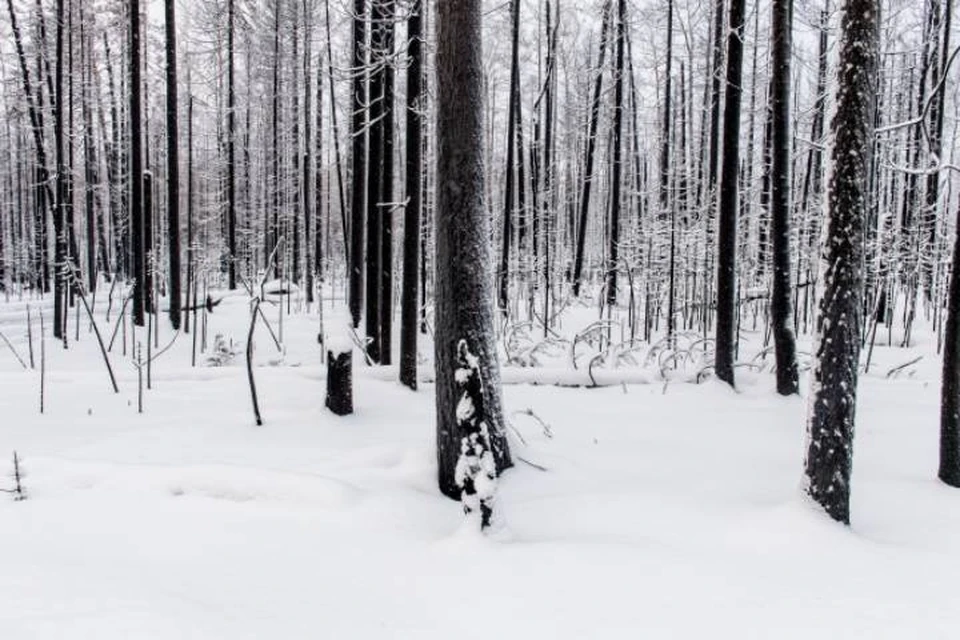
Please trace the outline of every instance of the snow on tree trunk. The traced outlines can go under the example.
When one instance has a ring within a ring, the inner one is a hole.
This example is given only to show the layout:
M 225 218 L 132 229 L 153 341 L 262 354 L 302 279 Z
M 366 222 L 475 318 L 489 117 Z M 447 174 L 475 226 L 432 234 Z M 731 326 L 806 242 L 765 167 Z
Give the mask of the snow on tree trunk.
M 821 269 L 824 292 L 819 305 L 816 354 L 808 419 L 805 469 L 807 493 L 835 520 L 849 524 L 850 483 L 858 369 L 860 348 L 863 288 L 864 226 L 868 206 L 867 173 L 873 136 L 879 7 L 876 0 L 847 0 L 841 21 L 840 56 L 837 68 L 836 110 L 830 127 L 834 139 L 830 160 Z
M 449 497 L 460 500 L 461 488 L 456 484 L 455 471 L 461 452 L 457 415 L 460 392 L 455 376 L 457 347 L 460 340 L 466 340 L 476 358 L 483 383 L 483 405 L 492 453 L 499 473 L 512 464 L 504 432 L 494 327 L 493 258 L 489 217 L 484 206 L 483 106 L 484 100 L 481 40 L 481 0 L 437 3 L 437 81 L 443 91 L 437 93 L 437 199 L 435 221 L 436 253 L 435 338 L 438 480 L 440 490 Z
M 485 412 L 483 382 L 477 357 L 472 354 L 465 340 L 461 340 L 457 347 L 457 366 L 455 378 L 460 394 L 456 408 L 457 426 L 460 442 L 460 454 L 455 469 L 455 481 L 461 492 L 461 499 L 465 513 L 468 517 L 480 515 L 480 528 L 486 528 L 490 523 L 497 479 L 497 472 Z

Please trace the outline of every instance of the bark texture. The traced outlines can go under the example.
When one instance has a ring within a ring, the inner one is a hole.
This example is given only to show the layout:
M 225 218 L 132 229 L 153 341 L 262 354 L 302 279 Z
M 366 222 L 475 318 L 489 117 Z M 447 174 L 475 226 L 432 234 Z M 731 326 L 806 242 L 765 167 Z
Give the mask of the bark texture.
M 742 70 L 745 0 L 731 0 L 729 12 L 729 28 L 727 52 L 726 92 L 724 110 L 722 170 L 720 185 L 718 241 L 716 343 L 715 371 L 718 378 L 734 386 L 734 365 L 736 318 L 736 262 L 740 121 L 742 86 Z
M 791 154 L 792 142 L 790 128 L 791 39 L 793 8 L 793 0 L 773 0 L 772 52 L 773 74 L 772 81 L 772 153 L 771 216 L 773 240 L 773 278 L 771 312 L 777 370 L 777 391 L 782 395 L 798 394 L 798 375 L 795 338 L 790 323 L 792 312 L 790 241 Z
M 807 446 L 805 466 L 808 493 L 834 520 L 850 524 L 849 498 L 858 370 L 862 328 L 864 228 L 868 205 L 867 176 L 873 137 L 879 13 L 878 0 L 846 0 L 841 23 L 837 79 L 836 111 L 830 126 L 834 141 L 830 155 L 830 177 L 827 185 L 826 224 L 821 260 L 821 278 L 824 288 L 817 319 L 817 340 L 807 432 Z
M 327 355 L 328 368 L 325 406 L 338 416 L 353 414 L 352 375 L 352 353 L 348 351 L 339 353 L 328 350 Z
M 454 499 L 460 499 L 460 490 L 454 477 L 461 446 L 457 425 L 456 409 L 460 394 L 455 377 L 458 342 L 465 340 L 477 358 L 484 385 L 483 395 L 491 443 L 498 471 L 510 466 L 511 460 L 504 431 L 499 371 L 494 333 L 493 258 L 490 236 L 490 221 L 484 206 L 483 126 L 483 67 L 481 51 L 481 0 L 464 0 L 460 2 L 442 2 L 437 4 L 437 80 L 443 91 L 438 92 L 437 138 L 436 293 L 436 329 L 435 340 L 438 478 L 441 492 Z

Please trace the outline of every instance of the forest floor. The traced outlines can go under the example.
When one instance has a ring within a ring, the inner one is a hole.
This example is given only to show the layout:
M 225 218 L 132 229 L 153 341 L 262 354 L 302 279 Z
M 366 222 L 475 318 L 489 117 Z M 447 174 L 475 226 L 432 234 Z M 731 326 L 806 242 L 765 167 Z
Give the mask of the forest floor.
M 5 640 L 47 639 L 482 638 L 954 638 L 960 625 L 960 493 L 937 483 L 939 360 L 928 331 L 909 349 L 877 347 L 870 373 L 862 377 L 853 470 L 852 527 L 837 526 L 807 505 L 800 490 L 806 399 L 776 397 L 770 371 L 741 368 L 736 392 L 712 380 L 664 382 L 654 370 L 629 380 L 647 383 L 591 388 L 508 383 L 504 392 L 518 464 L 501 478 L 496 529 L 486 536 L 466 529 L 460 507 L 435 490 L 433 386 L 425 383 L 417 393 L 358 363 L 354 416 L 339 419 L 326 410 L 316 315 L 294 314 L 283 319 L 285 355 L 279 354 L 261 323 L 256 335 L 256 378 L 265 425 L 254 426 L 242 351 L 249 320 L 246 297 L 227 297 L 209 317 L 208 335 L 233 340 L 238 354 L 222 366 L 190 365 L 191 336 L 182 335 L 154 363 L 142 415 L 137 413 L 137 372 L 117 341 L 110 355 L 121 392 L 114 395 L 88 322 L 80 319 L 81 340 L 66 350 L 46 337 L 45 413 L 39 414 L 40 371 L 24 369 L 0 339 L 0 488 L 10 488 L 13 450 L 21 457 L 28 499 L 19 502 L 0 494 L 0 636 Z M 28 359 L 25 300 L 0 303 L 0 330 L 24 360 Z M 39 363 L 38 310 L 43 308 L 49 331 L 50 305 L 32 300 L 35 360 Z M 535 380 L 535 370 L 507 369 L 507 381 Z M 759 334 L 748 334 L 742 355 L 759 352 Z M 161 349 L 174 336 L 164 320 L 159 338 Z M 265 312 L 279 331 L 277 305 L 265 304 Z M 919 356 L 924 358 L 888 378 L 888 371 Z M 106 340 L 111 333 L 97 304 Z

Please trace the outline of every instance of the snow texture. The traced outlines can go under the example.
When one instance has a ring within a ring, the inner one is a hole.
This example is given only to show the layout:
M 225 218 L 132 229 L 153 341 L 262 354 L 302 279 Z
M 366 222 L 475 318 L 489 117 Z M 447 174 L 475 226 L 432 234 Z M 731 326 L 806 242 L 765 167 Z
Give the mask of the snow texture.
M 119 335 L 111 354 L 121 393 L 113 394 L 86 320 L 81 319 L 80 340 L 64 351 L 47 338 L 47 412 L 39 415 L 39 371 L 25 370 L 5 348 L 0 353 L 0 487 L 12 488 L 12 451 L 21 458 L 27 501 L 0 493 L 0 638 L 15 640 L 237 640 L 341 638 L 442 639 L 617 639 L 621 638 L 952 639 L 960 625 L 955 586 L 960 566 L 960 498 L 935 480 L 939 401 L 936 335 L 920 330 L 908 350 L 878 344 L 858 392 L 858 436 L 850 528 L 836 526 L 807 505 L 797 487 L 803 455 L 804 400 L 776 396 L 771 372 L 739 369 L 737 393 L 717 382 L 636 384 L 587 389 L 513 383 L 503 388 L 506 406 L 532 409 L 550 428 L 550 438 L 534 420 L 514 420 L 516 466 L 498 478 L 496 512 L 505 527 L 485 536 L 466 524 L 460 507 L 437 491 L 434 385 L 413 393 L 396 382 L 396 370 L 356 366 L 356 414 L 337 418 L 321 406 L 325 369 L 316 337 L 318 316 L 294 315 L 283 320 L 288 357 L 282 366 L 268 366 L 276 351 L 267 327 L 258 322 L 254 358 L 265 426 L 253 427 L 242 359 L 222 367 L 190 367 L 191 340 L 183 336 L 154 364 L 152 389 L 145 392 L 145 414 L 136 414 L 137 375 Z M 0 328 L 27 361 L 26 303 L 32 306 L 34 349 L 39 354 L 39 309 L 49 319 L 50 299 L 0 302 Z M 228 296 L 208 319 L 208 336 L 244 337 L 250 323 L 247 296 Z M 763 348 L 763 332 L 744 331 L 741 354 L 746 361 Z M 568 338 L 594 320 L 591 309 L 564 316 Z M 536 380 L 536 368 L 503 368 L 516 382 Z M 109 287 L 102 287 L 95 310 L 102 329 Z M 924 358 L 894 378 L 886 372 L 919 356 Z M 165 320 L 160 323 L 161 346 L 174 334 Z M 111 320 L 125 294 L 117 288 Z M 809 338 L 801 336 L 800 351 L 810 351 Z
M 490 441 L 488 426 L 484 410 L 483 395 L 483 385 L 478 359 L 471 353 L 465 340 L 458 342 L 457 368 L 454 376 L 461 394 L 456 409 L 457 425 L 461 441 L 460 454 L 455 469 L 455 482 L 461 489 L 461 499 L 464 510 L 470 520 L 479 519 L 479 529 L 490 526 L 497 481 L 497 472 Z

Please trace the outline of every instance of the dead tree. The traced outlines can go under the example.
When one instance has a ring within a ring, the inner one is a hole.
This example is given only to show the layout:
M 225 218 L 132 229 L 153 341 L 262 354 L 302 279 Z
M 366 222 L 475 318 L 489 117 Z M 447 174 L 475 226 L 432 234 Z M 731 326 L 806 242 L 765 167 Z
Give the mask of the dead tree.
M 727 40 L 727 62 L 725 103 L 724 108 L 722 170 L 720 186 L 718 238 L 716 339 L 715 371 L 718 378 L 734 386 L 734 360 L 736 336 L 736 262 L 740 122 L 742 83 L 742 70 L 745 2 L 741 0 L 730 0 L 729 29 Z
M 821 259 L 824 288 L 817 319 L 817 337 L 807 429 L 805 472 L 808 494 L 835 520 L 848 524 L 852 454 L 862 322 L 864 229 L 868 205 L 867 176 L 873 142 L 879 12 L 878 0 L 846 0 L 842 15 L 836 85 L 836 111 L 830 126 L 834 141 L 830 154 L 832 169 L 826 195 L 826 234 Z
M 782 395 L 798 394 L 798 375 L 795 338 L 790 322 L 792 297 L 791 286 L 790 243 L 791 154 L 792 140 L 790 126 L 791 41 L 793 0 L 773 0 L 772 103 L 772 136 L 771 215 L 773 242 L 773 284 L 770 304 L 777 366 L 777 391 Z
M 456 481 L 456 467 L 461 454 L 461 443 L 457 415 L 460 391 L 456 378 L 458 345 L 464 339 L 476 356 L 478 368 L 484 382 L 483 399 L 492 450 L 498 473 L 512 464 L 505 435 L 494 330 L 495 303 L 494 299 L 490 221 L 484 206 L 483 121 L 483 70 L 481 48 L 481 0 L 464 0 L 456 3 L 442 2 L 437 4 L 437 80 L 443 91 L 437 93 L 437 135 L 436 298 L 435 340 L 438 478 L 440 491 L 454 499 L 461 499 L 461 488 Z
M 418 316 L 421 215 L 422 153 L 422 68 L 423 64 L 422 41 L 422 0 L 414 0 L 411 6 L 407 24 L 409 64 L 407 70 L 406 174 L 406 192 L 407 200 L 404 210 L 403 278 L 402 285 L 400 382 L 413 389 L 417 388 L 417 328 Z
M 176 33 L 175 0 L 165 0 L 166 62 L 166 104 L 167 146 L 167 221 L 169 272 L 170 321 L 174 330 L 179 329 L 181 321 L 180 226 L 179 202 L 180 198 L 179 171 L 179 130 L 176 49 Z M 230 272 L 233 272 L 233 250 L 231 250 L 230 265 Z

